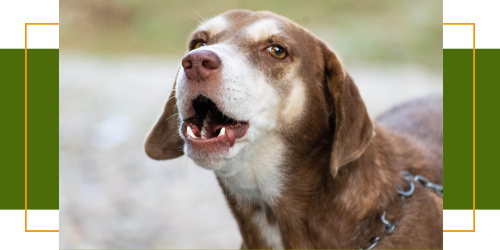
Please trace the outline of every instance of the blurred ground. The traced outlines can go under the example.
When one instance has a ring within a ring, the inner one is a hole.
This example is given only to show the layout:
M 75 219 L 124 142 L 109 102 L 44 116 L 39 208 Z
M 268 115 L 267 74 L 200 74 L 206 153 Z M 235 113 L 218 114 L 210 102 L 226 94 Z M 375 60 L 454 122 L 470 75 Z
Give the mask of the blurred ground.
M 306 27 L 325 40 L 340 54 L 349 72 L 357 84 L 373 119 L 392 106 L 414 98 L 442 92 L 442 1 L 376 1 L 302 1 L 133 1 L 103 1 L 87 0 L 83 1 L 60 1 L 60 126 L 60 248 L 191 248 L 240 248 L 241 237 L 213 173 L 198 167 L 185 157 L 170 161 L 159 162 L 149 159 L 144 152 L 143 145 L 145 137 L 159 115 L 171 90 L 177 67 L 184 53 L 187 35 L 197 26 L 199 17 L 191 8 L 207 18 L 230 9 L 245 8 L 256 10 L 266 9 L 286 16 Z

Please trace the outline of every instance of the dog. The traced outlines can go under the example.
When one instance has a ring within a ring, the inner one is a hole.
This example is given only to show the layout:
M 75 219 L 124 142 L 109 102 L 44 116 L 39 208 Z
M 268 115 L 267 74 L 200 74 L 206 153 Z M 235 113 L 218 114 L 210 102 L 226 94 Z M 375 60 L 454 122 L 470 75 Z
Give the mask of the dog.
M 304 28 L 284 17 L 265 11 L 234 10 L 224 13 L 201 24 L 189 37 L 189 51 L 183 58 L 175 80 L 174 88 L 161 115 L 146 139 L 145 150 L 148 156 L 157 160 L 173 159 L 185 154 L 201 167 L 214 171 L 239 228 L 243 241 L 241 249 L 319 248 L 323 249 L 414 248 L 427 249 L 443 247 L 443 202 L 437 191 L 420 184 L 417 179 L 427 178 L 431 186 L 442 186 L 442 97 L 425 98 L 396 107 L 380 117 L 376 124 L 370 117 L 353 79 L 347 72 L 337 54 L 323 41 Z

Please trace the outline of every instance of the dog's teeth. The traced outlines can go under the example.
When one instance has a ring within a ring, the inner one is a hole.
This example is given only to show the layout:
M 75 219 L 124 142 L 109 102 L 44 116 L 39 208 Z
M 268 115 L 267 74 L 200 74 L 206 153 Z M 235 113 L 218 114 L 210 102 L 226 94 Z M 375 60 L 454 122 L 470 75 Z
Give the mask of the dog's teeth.
M 207 137 L 207 132 L 205 126 L 202 128 L 201 135 L 201 137 L 204 139 L 208 138 Z M 204 126 L 206 122 L 207 121 L 204 121 Z
M 192 130 L 188 125 L 187 127 L 187 131 L 188 135 L 192 137 L 193 138 L 197 138 L 192 131 Z
M 206 114 L 205 120 L 208 122 L 212 121 L 211 120 L 211 117 L 212 115 L 210 110 L 208 110 Z
M 225 133 L 225 127 L 224 127 L 220 130 L 220 134 L 217 136 L 219 137 L 224 135 Z
M 203 122 L 203 129 L 205 129 L 205 127 L 208 127 L 208 122 L 209 120 L 208 115 Z

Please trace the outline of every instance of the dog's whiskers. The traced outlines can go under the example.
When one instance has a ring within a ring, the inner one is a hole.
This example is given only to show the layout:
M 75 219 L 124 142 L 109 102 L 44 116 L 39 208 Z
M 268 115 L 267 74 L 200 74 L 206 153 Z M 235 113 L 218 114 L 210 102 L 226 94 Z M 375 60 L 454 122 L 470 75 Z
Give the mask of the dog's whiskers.
M 263 101 L 247 93 L 243 93 L 246 95 L 253 98 L 265 106 L 268 105 L 266 106 L 270 106 L 270 105 L 263 102 L 261 102 Z
M 242 116 L 241 115 L 241 105 L 237 100 L 235 97 L 234 102 L 235 100 L 238 104 L 239 112 L 238 113 L 238 117 Z
M 166 101 L 168 101 L 173 98 L 175 98 L 175 95 L 171 97 Z
M 168 92 L 164 94 L 160 94 L 159 96 L 152 100 L 148 102 L 145 106 L 140 109 L 140 113 L 142 111 L 152 103 L 156 103 L 158 100 L 159 99 L 162 97 L 163 99 L 167 94 L 168 96 Z
M 191 18 L 199 22 L 200 23 L 204 23 L 202 21 L 189 15 L 185 14 L 186 13 L 180 12 L 186 16 Z
M 243 84 L 243 88 L 244 87 L 248 90 L 249 90 L 258 95 L 258 97 L 262 98 L 262 100 L 265 100 L 265 98 L 263 98 L 263 96 L 256 90 L 250 87 L 244 86 Z M 270 106 L 268 102 L 267 106 L 268 105 Z
M 180 52 L 184 54 L 185 52 L 181 50 L 169 47 L 168 48 L 168 49 L 172 49 L 172 50 Z M 173 77 L 175 77 L 174 75 Z
M 215 180 L 216 179 L 213 179 L 208 188 L 206 192 L 207 193 L 208 193 L 212 185 Z M 216 172 L 216 170 L 213 171 Z M 217 178 L 216 176 L 215 178 Z
M 204 22 L 207 22 L 207 20 L 203 17 L 191 7 L 189 8 L 194 12 L 200 17 L 202 18 Z
M 187 179 L 187 167 L 188 157 L 186 157 L 185 168 L 184 166 L 185 170 L 185 179 Z
M 171 118 L 176 115 L 179 115 L 179 113 L 175 113 L 177 114 L 172 115 L 166 119 L 165 120 L 165 121 L 170 119 Z

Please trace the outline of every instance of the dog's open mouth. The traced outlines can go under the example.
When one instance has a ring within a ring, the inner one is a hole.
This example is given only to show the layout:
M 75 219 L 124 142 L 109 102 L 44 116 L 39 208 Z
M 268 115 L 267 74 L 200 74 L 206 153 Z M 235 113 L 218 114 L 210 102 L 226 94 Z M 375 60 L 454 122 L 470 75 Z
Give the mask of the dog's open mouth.
M 248 127 L 248 122 L 240 121 L 234 119 L 223 114 L 214 102 L 210 99 L 204 96 L 199 96 L 193 100 L 193 108 L 196 114 L 191 118 L 184 120 L 184 124 L 182 131 L 185 135 L 186 139 L 197 147 L 215 147 L 228 148 L 234 145 L 235 140 L 244 136 Z

